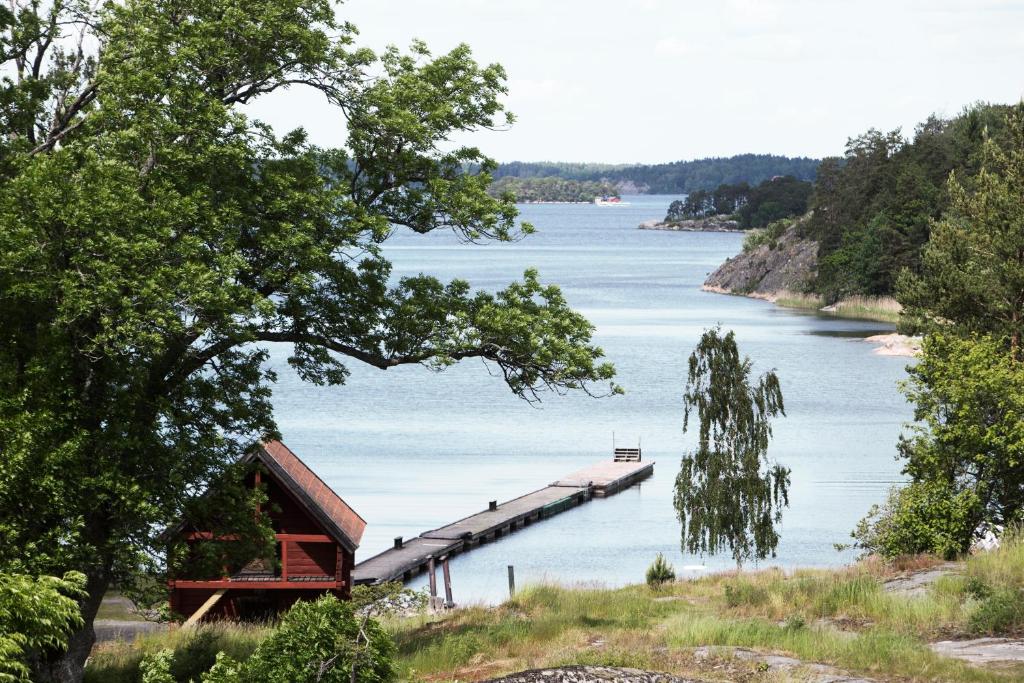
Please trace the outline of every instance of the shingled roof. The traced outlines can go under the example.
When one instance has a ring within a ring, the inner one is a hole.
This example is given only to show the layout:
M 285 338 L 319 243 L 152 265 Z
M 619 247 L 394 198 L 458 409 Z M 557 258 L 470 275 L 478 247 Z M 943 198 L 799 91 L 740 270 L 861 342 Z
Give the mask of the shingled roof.
M 306 507 L 332 538 L 352 552 L 358 547 L 366 525 L 365 521 L 351 508 L 299 458 L 281 442 L 274 440 L 262 444 L 252 450 L 243 460 L 248 462 L 259 461 L 272 473 L 291 494 Z

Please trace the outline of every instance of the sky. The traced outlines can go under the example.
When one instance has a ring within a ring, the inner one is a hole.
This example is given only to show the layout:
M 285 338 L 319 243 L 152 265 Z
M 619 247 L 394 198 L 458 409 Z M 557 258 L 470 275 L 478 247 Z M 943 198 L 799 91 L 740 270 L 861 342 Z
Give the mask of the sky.
M 973 101 L 1013 103 L 1024 97 L 1024 0 L 674 0 L 347 0 L 337 14 L 360 28 L 359 44 L 378 49 L 422 38 L 436 55 L 466 41 L 479 62 L 501 62 L 509 75 L 507 105 L 518 120 L 509 131 L 475 133 L 456 142 L 475 145 L 499 161 L 575 161 L 621 163 L 652 163 L 753 152 L 816 157 L 841 154 L 847 138 L 871 128 L 913 130 L 915 124 L 933 113 L 951 116 Z M 346 133 L 335 114 L 310 93 L 283 92 L 253 107 L 256 114 L 279 128 L 303 124 L 318 144 L 340 146 Z

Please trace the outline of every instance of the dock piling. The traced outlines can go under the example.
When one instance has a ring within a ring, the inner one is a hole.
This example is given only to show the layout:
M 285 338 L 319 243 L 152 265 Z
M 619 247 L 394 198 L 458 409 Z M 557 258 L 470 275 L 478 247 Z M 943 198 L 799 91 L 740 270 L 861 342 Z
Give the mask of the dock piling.
M 508 571 L 509 597 L 513 599 L 515 592 L 514 565 L 508 565 L 507 569 Z

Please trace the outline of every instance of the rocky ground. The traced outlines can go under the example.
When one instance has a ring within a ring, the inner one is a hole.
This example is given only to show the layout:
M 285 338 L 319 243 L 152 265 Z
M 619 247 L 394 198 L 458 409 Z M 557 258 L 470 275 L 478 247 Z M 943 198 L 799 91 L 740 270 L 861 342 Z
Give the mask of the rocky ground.
M 764 244 L 729 259 L 708 276 L 704 284 L 704 289 L 722 293 L 742 294 L 772 300 L 780 291 L 805 292 L 808 283 L 816 273 L 818 245 L 815 241 L 798 236 L 798 222 L 785 231 L 773 244 Z
M 689 232 L 742 232 L 738 222 L 721 216 L 715 216 L 702 219 L 696 219 L 673 222 L 655 221 L 648 221 L 640 224 L 638 229 Z
M 497 679 L 492 679 L 490 683 L 606 683 L 610 682 L 621 683 L 703 683 L 695 679 L 685 679 L 668 674 L 624 668 L 578 666 L 530 670 Z
M 877 344 L 874 353 L 878 355 L 891 356 L 905 356 L 910 357 L 915 356 L 921 351 L 921 337 L 912 337 L 895 333 L 891 334 L 875 335 L 864 338 L 864 341 L 870 343 Z

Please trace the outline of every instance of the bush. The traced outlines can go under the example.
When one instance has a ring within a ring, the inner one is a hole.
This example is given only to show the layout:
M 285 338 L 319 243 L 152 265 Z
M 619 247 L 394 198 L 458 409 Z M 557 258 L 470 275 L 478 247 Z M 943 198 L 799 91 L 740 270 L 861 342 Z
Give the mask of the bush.
M 331 596 L 324 596 L 313 602 L 298 602 L 283 618 L 278 627 L 259 644 L 249 658 L 240 662 L 223 652 L 213 654 L 214 637 L 202 633 L 185 641 L 176 651 L 165 649 L 144 658 L 139 667 L 142 683 L 174 683 L 185 681 L 208 683 L 314 683 L 349 683 L 354 666 L 358 683 L 385 683 L 394 679 L 394 645 L 389 635 L 367 614 L 357 615 L 351 602 L 339 600 Z
M 977 520 L 978 500 L 972 491 L 953 492 L 941 482 L 932 480 L 916 482 L 891 490 L 887 500 L 882 506 L 874 505 L 866 517 L 859 522 L 852 535 L 856 540 L 855 547 L 862 549 L 867 554 L 877 554 L 889 559 L 904 555 L 929 553 L 951 560 L 968 551 Z
M 381 683 L 394 679 L 393 659 L 395 647 L 390 637 L 371 617 L 357 617 L 351 604 L 326 595 L 314 602 L 302 602 L 295 605 L 283 619 L 278 629 L 262 642 L 253 655 L 244 665 L 241 679 L 271 683 L 349 683 L 352 666 L 356 668 L 355 680 L 361 683 Z
M 33 577 L 28 575 L 0 573 L 0 681 L 29 681 L 28 659 L 32 655 L 63 650 L 71 633 L 83 623 L 77 599 L 85 595 L 86 576 L 78 572 L 68 572 L 61 578 L 50 576 Z
M 741 249 L 745 252 L 751 251 L 762 245 L 768 245 L 769 249 L 773 250 L 778 246 L 778 241 L 783 235 L 789 227 L 793 225 L 795 221 L 788 219 L 781 219 L 773 222 L 764 228 L 759 228 L 751 229 L 746 235 Z
M 1008 589 L 1004 588 L 990 592 L 971 613 L 968 627 L 971 633 L 979 635 L 1006 635 L 1019 632 L 1024 629 L 1024 593 L 1017 589 Z
M 646 575 L 646 581 L 649 586 L 653 588 L 659 588 L 665 583 L 674 581 L 676 577 L 673 566 L 668 562 L 662 553 L 658 553 L 654 561 L 647 570 Z

